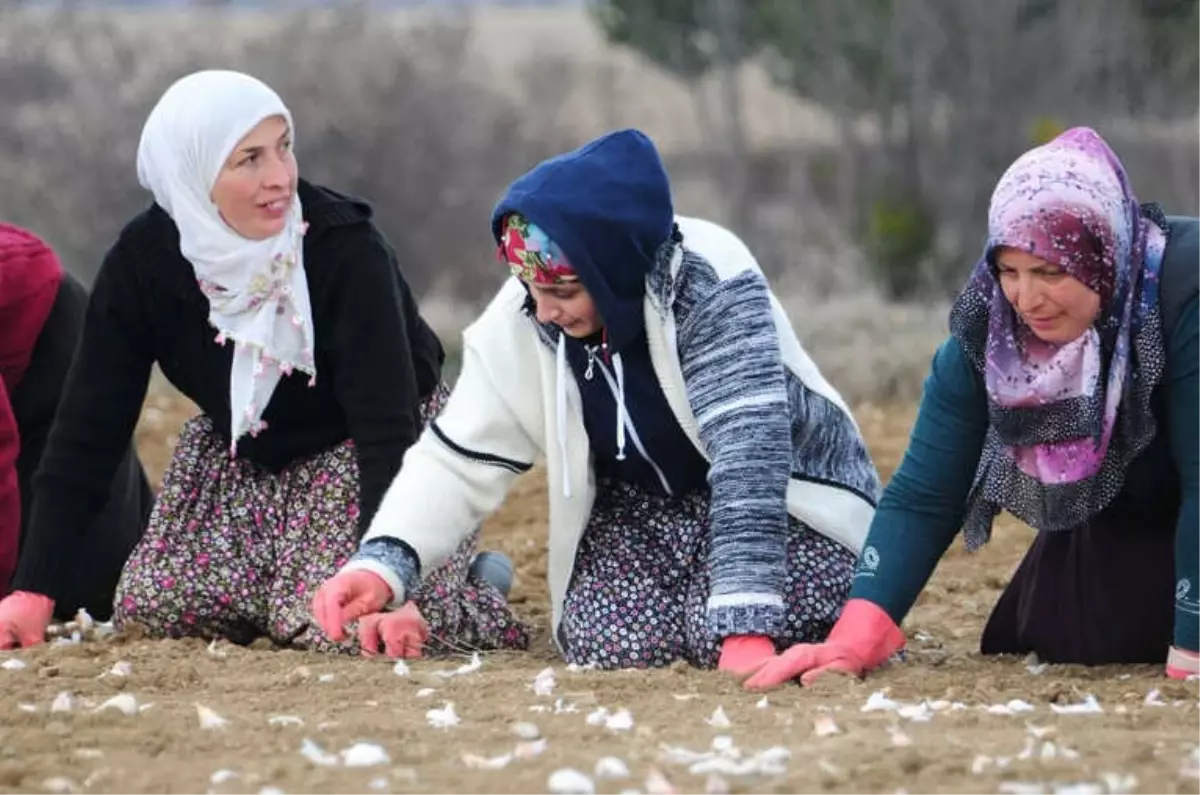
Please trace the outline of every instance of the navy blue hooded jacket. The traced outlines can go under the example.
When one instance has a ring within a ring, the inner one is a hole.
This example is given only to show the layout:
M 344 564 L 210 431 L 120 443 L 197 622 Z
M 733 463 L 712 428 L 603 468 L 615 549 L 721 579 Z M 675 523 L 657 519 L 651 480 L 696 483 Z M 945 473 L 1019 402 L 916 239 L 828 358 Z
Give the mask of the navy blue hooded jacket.
M 685 493 L 704 486 L 708 465 L 683 432 L 670 409 L 653 370 L 646 339 L 643 310 L 646 277 L 675 235 L 674 213 L 668 178 L 658 153 L 649 138 L 637 130 L 621 130 L 599 138 L 575 150 L 546 160 L 512 183 L 493 211 L 492 230 L 499 243 L 505 217 L 517 212 L 546 233 L 559 246 L 595 304 L 604 322 L 604 332 L 584 340 L 566 337 L 566 356 L 581 391 L 585 427 L 592 447 L 597 474 L 635 483 L 662 493 Z M 618 458 L 616 372 L 618 361 L 624 375 L 624 402 L 628 417 L 624 461 Z M 565 333 L 556 326 L 547 325 L 553 339 Z

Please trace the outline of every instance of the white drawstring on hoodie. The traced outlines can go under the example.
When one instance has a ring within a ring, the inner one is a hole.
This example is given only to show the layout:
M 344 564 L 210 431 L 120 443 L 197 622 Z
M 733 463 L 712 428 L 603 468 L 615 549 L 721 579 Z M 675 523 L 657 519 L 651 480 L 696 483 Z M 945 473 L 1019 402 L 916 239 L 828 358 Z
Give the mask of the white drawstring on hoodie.
M 566 498 L 571 498 L 569 460 L 566 432 L 567 396 L 565 372 L 567 368 L 565 334 L 560 331 L 556 351 L 556 424 L 562 462 L 563 477 L 562 482 L 563 493 Z
M 626 461 L 626 431 L 641 455 L 653 468 L 667 494 L 673 494 L 668 481 L 658 464 L 651 458 L 641 441 L 625 402 L 625 379 L 623 361 L 620 353 L 614 353 L 612 359 L 615 378 L 601 362 L 600 371 L 608 383 L 616 401 L 616 424 L 617 446 L 616 461 Z M 560 331 L 556 347 L 556 422 L 563 473 L 562 486 L 564 497 L 571 498 L 566 428 L 567 422 L 567 374 L 569 370 L 566 354 L 566 335 Z M 587 378 L 592 372 L 590 360 Z M 589 356 L 594 357 L 594 352 L 589 351 Z

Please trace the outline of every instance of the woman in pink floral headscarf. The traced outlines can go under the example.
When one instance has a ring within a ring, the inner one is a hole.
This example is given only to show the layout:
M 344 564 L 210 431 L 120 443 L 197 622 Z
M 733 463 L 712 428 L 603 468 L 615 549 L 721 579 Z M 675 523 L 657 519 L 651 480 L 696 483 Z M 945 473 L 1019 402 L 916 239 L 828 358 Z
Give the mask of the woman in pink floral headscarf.
M 987 542 L 996 513 L 1005 509 L 1040 532 L 992 614 L 981 639 L 983 653 L 1034 653 L 1052 663 L 1163 663 L 1172 678 L 1198 673 L 1198 527 L 1200 520 L 1198 457 L 1197 219 L 1165 216 L 1155 205 L 1138 205 L 1121 162 L 1097 133 L 1078 127 L 1019 157 L 998 182 L 990 204 L 988 245 L 950 315 L 951 337 L 936 354 L 906 458 L 885 491 L 864 548 L 849 602 L 826 643 L 797 645 L 765 666 L 748 684 L 768 688 L 798 676 L 806 684 L 828 669 L 862 675 L 905 645 L 900 624 L 960 526 L 969 550 Z

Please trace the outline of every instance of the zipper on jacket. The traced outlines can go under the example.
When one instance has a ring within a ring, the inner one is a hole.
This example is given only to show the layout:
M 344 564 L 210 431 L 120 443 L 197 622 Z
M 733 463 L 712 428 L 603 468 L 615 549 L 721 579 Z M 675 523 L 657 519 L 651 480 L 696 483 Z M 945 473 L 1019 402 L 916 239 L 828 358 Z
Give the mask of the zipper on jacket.
M 587 363 L 584 374 L 585 380 L 590 381 L 594 378 L 594 366 L 598 360 L 598 356 L 602 353 L 607 357 L 607 343 L 603 342 L 599 345 L 584 345 L 587 356 Z

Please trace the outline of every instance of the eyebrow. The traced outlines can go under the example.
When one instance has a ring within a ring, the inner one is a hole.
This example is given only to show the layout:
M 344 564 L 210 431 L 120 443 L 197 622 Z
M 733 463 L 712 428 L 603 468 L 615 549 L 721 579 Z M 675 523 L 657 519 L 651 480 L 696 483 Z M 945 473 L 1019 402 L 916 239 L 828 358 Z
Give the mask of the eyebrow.
M 242 148 L 236 151 L 235 155 L 240 156 L 258 154 L 264 151 L 265 147 L 258 145 L 253 145 Z M 291 137 L 291 130 L 285 130 L 279 137 L 276 142 L 277 144 Z
M 1052 262 L 1045 262 L 1030 269 L 1034 271 L 1043 271 L 1048 270 L 1063 271 L 1064 267 Z M 997 259 L 996 264 L 997 269 L 1019 270 L 1017 267 L 1001 259 Z

